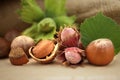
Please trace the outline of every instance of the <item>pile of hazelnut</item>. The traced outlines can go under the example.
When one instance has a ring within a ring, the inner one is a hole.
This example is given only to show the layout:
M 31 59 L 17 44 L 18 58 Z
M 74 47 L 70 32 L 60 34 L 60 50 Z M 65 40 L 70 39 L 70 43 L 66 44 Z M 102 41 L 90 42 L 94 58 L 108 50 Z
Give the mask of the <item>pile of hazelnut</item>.
M 22 35 L 15 37 L 12 41 L 10 46 L 11 48 L 9 54 L 9 59 L 11 63 L 11 64 L 16 65 L 21 65 L 25 64 L 29 62 L 29 58 L 31 57 L 36 61 L 42 64 L 46 64 L 50 63 L 55 62 L 65 65 L 75 65 L 80 64 L 84 62 L 84 60 L 87 60 L 90 64 L 102 66 L 109 64 L 113 59 L 114 57 L 114 48 L 113 44 L 111 40 L 106 38 L 97 39 L 89 43 L 89 45 L 85 48 L 82 43 L 81 41 L 81 37 L 79 31 L 73 26 L 74 27 L 69 26 L 71 27 L 65 27 L 58 32 L 55 36 L 55 39 L 53 40 L 48 39 L 42 40 L 38 41 L 40 42 L 35 43 L 33 39 L 27 36 Z

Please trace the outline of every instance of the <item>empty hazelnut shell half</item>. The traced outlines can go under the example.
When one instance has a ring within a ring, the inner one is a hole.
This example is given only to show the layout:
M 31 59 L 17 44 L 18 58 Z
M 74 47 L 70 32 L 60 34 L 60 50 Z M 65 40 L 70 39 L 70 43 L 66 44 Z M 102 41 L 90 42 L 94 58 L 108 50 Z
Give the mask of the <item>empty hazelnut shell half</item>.
M 45 64 L 50 63 L 53 61 L 56 56 L 56 52 L 58 48 L 58 44 L 56 44 L 52 52 L 50 52 L 52 53 L 48 55 L 44 58 L 38 58 L 33 55 L 32 51 L 34 47 L 34 46 L 29 49 L 29 53 L 32 58 L 38 62 L 41 63 Z

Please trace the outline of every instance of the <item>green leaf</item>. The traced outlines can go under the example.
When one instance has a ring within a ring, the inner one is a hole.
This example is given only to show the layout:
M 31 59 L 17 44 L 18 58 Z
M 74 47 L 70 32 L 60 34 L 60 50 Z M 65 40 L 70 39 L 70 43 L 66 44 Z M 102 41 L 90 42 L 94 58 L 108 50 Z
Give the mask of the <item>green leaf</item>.
M 47 17 L 54 17 L 59 16 L 66 15 L 66 11 L 65 6 L 66 0 L 45 0 L 45 12 Z
M 110 39 L 113 43 L 115 48 L 115 53 L 117 54 L 120 50 L 120 26 L 114 21 L 110 18 L 105 16 L 101 13 L 98 13 L 97 15 L 87 19 L 81 24 L 80 28 L 81 36 L 81 40 L 84 46 L 87 47 L 88 44 L 92 41 L 96 39 L 102 38 L 106 38 Z
M 41 9 L 36 2 L 36 0 L 21 0 L 21 5 L 22 7 L 19 11 L 18 9 L 18 14 L 19 14 L 21 19 L 25 22 L 30 23 L 38 22 L 42 19 L 43 19 L 45 15 L 44 14 L 44 13 Z

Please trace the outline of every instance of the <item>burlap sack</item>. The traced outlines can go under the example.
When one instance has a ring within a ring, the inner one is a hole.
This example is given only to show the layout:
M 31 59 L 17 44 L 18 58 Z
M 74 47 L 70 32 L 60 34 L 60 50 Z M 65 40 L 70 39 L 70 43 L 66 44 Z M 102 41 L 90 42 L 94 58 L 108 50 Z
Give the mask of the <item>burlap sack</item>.
M 77 21 L 79 22 L 82 22 L 84 19 L 94 15 L 99 12 L 102 12 L 106 15 L 112 18 L 120 24 L 120 0 L 67 0 L 67 4 L 66 5 L 68 14 L 70 15 L 74 15 L 74 13 L 77 17 Z

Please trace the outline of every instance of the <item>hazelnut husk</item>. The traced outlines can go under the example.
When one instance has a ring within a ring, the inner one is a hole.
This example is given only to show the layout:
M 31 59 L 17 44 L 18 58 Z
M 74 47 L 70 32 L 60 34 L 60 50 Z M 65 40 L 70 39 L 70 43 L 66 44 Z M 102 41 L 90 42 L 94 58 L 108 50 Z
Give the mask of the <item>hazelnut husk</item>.
M 76 30 L 76 26 L 72 25 L 74 26 L 67 26 L 60 30 L 57 35 L 58 39 L 57 37 L 57 41 L 63 45 L 63 46 L 68 47 L 79 47 L 80 39 L 80 35 L 77 29 Z
M 83 50 L 77 47 L 69 47 L 64 49 L 64 51 L 57 51 L 59 53 L 57 54 L 56 59 L 55 59 L 58 63 L 61 63 L 65 65 L 65 64 L 68 65 L 69 64 L 70 65 L 71 64 L 71 65 L 80 64 L 84 61 L 84 58 L 85 58 L 85 50 Z M 67 63 L 67 64 L 66 63 Z
M 9 54 L 9 57 L 11 64 L 16 65 L 21 65 L 25 64 L 29 61 L 27 56 L 23 49 L 19 47 L 15 48 L 12 48 Z
M 54 48 L 50 53 L 50 54 L 46 56 L 43 58 L 38 58 L 34 56 L 33 52 L 34 46 L 29 49 L 29 53 L 32 58 L 38 62 L 41 63 L 45 64 L 50 63 L 54 60 L 56 56 L 56 52 L 58 48 L 58 44 L 56 44 Z M 42 50 L 44 50 L 47 49 L 49 45 L 46 45 L 46 48 Z M 41 52 L 42 54 L 42 51 Z

